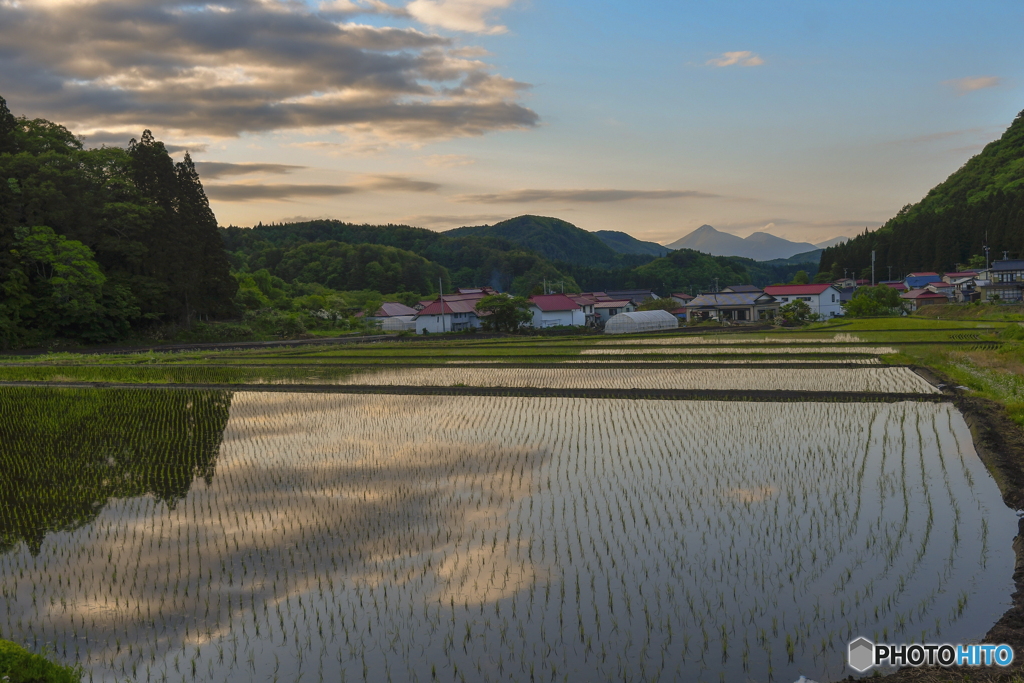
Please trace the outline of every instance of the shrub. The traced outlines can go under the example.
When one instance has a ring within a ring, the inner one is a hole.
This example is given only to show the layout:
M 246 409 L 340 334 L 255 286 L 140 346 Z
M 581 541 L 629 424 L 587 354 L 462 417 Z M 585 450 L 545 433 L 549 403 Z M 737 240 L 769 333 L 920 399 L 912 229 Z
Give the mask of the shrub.
M 52 662 L 40 655 L 31 654 L 23 648 L 12 642 L 0 639 L 0 679 L 12 683 L 80 683 L 83 673 L 81 667 L 63 666 Z

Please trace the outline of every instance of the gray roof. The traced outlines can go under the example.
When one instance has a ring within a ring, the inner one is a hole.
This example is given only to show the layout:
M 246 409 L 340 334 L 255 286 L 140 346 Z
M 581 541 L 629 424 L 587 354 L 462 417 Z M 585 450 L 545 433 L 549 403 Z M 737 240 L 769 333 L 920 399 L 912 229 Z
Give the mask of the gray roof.
M 751 306 L 757 304 L 770 304 L 775 302 L 774 297 L 763 293 L 759 290 L 754 292 L 722 293 L 703 294 L 686 303 L 685 308 L 698 308 L 732 306 Z
M 741 284 L 739 285 L 733 285 L 723 288 L 723 292 L 738 293 L 751 293 L 764 291 L 762 289 L 752 285 Z
M 992 262 L 992 270 L 995 271 L 1016 270 L 1020 270 L 1024 269 L 1024 260 L 1018 259 L 1010 259 L 1006 260 L 997 260 Z

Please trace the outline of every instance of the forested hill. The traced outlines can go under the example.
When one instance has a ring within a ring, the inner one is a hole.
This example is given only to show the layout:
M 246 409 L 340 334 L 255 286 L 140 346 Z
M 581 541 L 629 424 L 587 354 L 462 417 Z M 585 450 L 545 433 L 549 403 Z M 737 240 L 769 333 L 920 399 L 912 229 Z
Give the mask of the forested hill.
M 183 322 L 234 312 L 232 299 L 237 289 L 217 232 L 217 225 L 190 157 L 175 165 L 163 145 L 147 131 L 127 148 L 84 149 L 80 140 L 62 125 L 39 119 L 15 118 L 0 97 L 0 289 L 0 346 L 24 345 L 59 338 L 96 342 L 120 339 L 136 328 L 161 323 Z
M 291 270 L 284 268 L 278 276 L 279 265 L 296 249 L 302 248 L 311 253 L 323 248 L 303 245 L 334 243 L 359 246 L 362 266 L 371 253 L 365 246 L 391 247 L 390 260 L 411 263 L 410 256 L 419 257 L 444 268 L 444 286 L 461 287 L 489 285 L 503 291 L 528 292 L 544 280 L 571 280 L 567 275 L 541 256 L 503 239 L 486 236 L 451 237 L 447 234 L 403 225 L 360 225 L 331 220 L 318 220 L 308 222 L 257 226 L 253 228 L 227 227 L 220 231 L 234 267 L 238 270 L 253 272 L 265 268 L 272 274 L 290 282 Z M 392 269 L 393 274 L 377 281 L 373 288 L 385 294 L 405 290 L 426 294 L 437 289 L 437 277 L 422 287 L 406 286 L 397 280 L 407 274 Z M 328 268 L 344 268 L 335 255 L 327 260 Z M 313 270 L 297 278 L 307 281 Z M 314 281 L 332 287 L 323 279 Z
M 897 215 L 876 231 L 865 233 L 843 244 L 824 249 L 819 267 L 841 275 L 844 268 L 860 270 L 870 267 L 871 251 L 876 250 L 876 272 L 887 273 L 886 266 L 892 266 L 894 276 L 917 270 L 949 271 L 983 254 L 982 248 L 987 242 L 994 257 L 1007 250 L 1010 256 L 1024 256 L 1024 110 L 999 139 L 988 144 L 981 153 L 972 158 L 945 181 L 934 188 L 917 204 L 905 206 Z
M 578 265 L 599 265 L 612 268 L 623 263 L 619 253 L 600 239 L 597 235 L 557 218 L 523 215 L 492 225 L 455 228 L 443 234 L 453 237 L 469 236 L 499 238 L 533 251 L 550 260 Z

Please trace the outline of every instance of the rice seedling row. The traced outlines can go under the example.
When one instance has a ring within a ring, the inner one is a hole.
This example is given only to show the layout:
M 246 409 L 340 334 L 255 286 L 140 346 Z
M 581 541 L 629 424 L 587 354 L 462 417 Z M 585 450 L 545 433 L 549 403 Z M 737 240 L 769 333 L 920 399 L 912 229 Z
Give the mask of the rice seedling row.
M 937 389 L 906 367 L 869 367 L 848 369 L 734 368 L 682 369 L 552 368 L 460 368 L 447 366 L 442 368 L 382 369 L 341 378 L 338 382 L 344 384 L 408 386 L 467 386 L 523 388 L 700 390 L 724 390 L 739 391 L 755 388 L 771 391 L 865 392 L 882 393 L 940 393 Z

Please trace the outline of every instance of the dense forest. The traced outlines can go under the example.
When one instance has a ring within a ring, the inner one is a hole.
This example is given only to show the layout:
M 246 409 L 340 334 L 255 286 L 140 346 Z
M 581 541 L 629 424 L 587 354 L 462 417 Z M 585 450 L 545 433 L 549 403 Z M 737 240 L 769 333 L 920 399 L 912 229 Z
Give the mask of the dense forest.
M 0 239 L 0 347 L 41 343 L 54 337 L 99 342 L 121 339 L 138 327 L 230 315 L 237 286 L 218 235 L 216 222 L 190 156 L 175 165 L 164 147 L 147 131 L 126 148 L 83 149 L 82 142 L 63 126 L 41 119 L 15 118 L 0 97 Z
M 870 273 L 871 251 L 876 251 L 876 272 L 881 279 L 888 275 L 890 265 L 894 279 L 913 271 L 952 271 L 962 264 L 983 262 L 983 247 L 989 245 L 992 258 L 1002 258 L 1004 250 L 1010 258 L 1024 256 L 1024 112 L 1021 112 L 1000 139 L 992 142 L 916 204 L 907 206 L 878 230 L 869 231 L 843 244 L 826 249 L 821 255 L 820 268 L 840 277 L 845 269 Z

